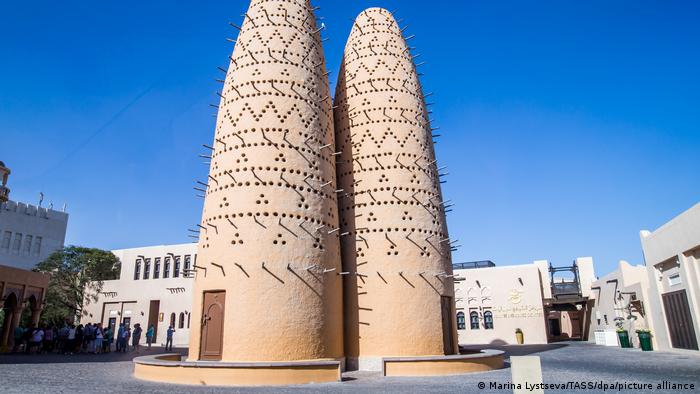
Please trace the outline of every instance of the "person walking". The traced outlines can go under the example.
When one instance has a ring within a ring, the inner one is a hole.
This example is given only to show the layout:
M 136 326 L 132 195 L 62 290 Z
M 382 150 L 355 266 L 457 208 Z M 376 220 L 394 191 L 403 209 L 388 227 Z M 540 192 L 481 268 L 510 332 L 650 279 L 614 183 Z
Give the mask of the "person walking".
M 76 347 L 76 335 L 77 331 L 75 325 L 71 325 L 69 329 L 68 328 L 67 340 L 66 345 L 64 350 L 64 354 L 68 354 L 72 355 Z
M 94 326 L 95 338 L 94 345 L 94 353 L 99 355 L 102 351 L 103 346 L 102 345 L 104 337 L 104 334 L 101 325 L 101 323 L 99 323 Z
M 168 351 L 172 351 L 173 341 L 173 335 L 175 331 L 175 330 L 171 324 L 168 328 L 167 332 L 166 343 L 166 352 Z
M 70 329 L 67 324 L 64 323 L 63 327 L 60 328 L 58 332 L 58 337 L 57 348 L 59 352 L 65 354 L 67 349 L 68 334 Z
M 13 334 L 14 340 L 14 347 L 13 351 L 15 352 L 19 352 L 23 342 L 24 332 L 25 334 L 25 329 L 20 325 L 18 325 L 14 330 Z
M 116 351 L 119 352 L 122 350 L 123 346 L 123 336 L 125 328 L 124 324 L 122 323 L 121 322 L 117 331 L 116 342 Z
M 76 327 L 75 334 L 74 346 L 73 350 L 76 353 L 81 353 L 84 335 L 84 328 L 82 324 L 80 324 Z
M 151 324 L 148 329 L 146 333 L 146 337 L 148 349 L 150 349 L 154 338 L 155 333 L 155 329 L 153 324 Z
M 53 352 L 54 342 L 54 328 L 52 325 L 51 327 L 47 327 L 44 333 L 43 345 L 43 349 L 45 353 L 51 353 Z
M 134 350 L 138 352 L 139 348 L 139 344 L 141 336 L 142 331 L 141 327 L 139 323 L 136 323 L 132 335 L 132 351 L 135 351 Z
M 112 328 L 113 327 L 109 326 L 104 331 L 104 337 L 102 345 L 102 353 L 107 353 L 111 352 L 111 345 L 113 338 L 113 333 Z
M 33 333 L 35 329 L 34 325 L 30 324 L 28 328 L 23 332 L 22 341 L 24 343 L 25 349 L 24 347 L 24 352 L 29 355 L 31 346 Z
M 123 345 L 122 348 L 122 352 L 127 352 L 129 348 L 129 343 L 128 343 L 131 336 L 131 330 L 129 326 L 127 325 L 124 330 L 122 336 Z
M 95 353 L 95 325 L 88 323 L 84 330 L 84 350 L 89 353 Z
M 45 333 L 42 327 L 38 327 L 32 331 L 31 344 L 29 347 L 30 351 L 30 353 L 32 348 L 36 348 L 36 353 L 38 354 L 42 353 L 42 346 Z

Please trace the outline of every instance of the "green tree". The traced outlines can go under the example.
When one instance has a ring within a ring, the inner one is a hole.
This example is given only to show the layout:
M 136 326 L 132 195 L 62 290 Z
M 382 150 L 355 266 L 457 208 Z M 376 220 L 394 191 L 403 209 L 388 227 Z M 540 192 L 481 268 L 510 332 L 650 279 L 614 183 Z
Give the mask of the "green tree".
M 38 264 L 33 270 L 39 272 L 50 274 L 51 278 L 46 294 L 42 320 L 54 324 L 61 324 L 66 318 L 71 319 L 83 315 L 84 307 L 92 302 L 96 302 L 105 280 L 117 279 L 119 276 L 121 264 L 118 258 L 112 252 L 99 249 L 74 246 L 68 246 L 53 253 L 44 261 Z

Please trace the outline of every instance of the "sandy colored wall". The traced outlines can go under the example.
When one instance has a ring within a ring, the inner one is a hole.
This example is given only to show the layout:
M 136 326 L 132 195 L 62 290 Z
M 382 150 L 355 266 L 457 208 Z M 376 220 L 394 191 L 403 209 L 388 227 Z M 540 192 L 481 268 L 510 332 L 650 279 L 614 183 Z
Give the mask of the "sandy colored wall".
M 222 89 L 215 134 L 212 140 L 211 162 L 202 217 L 195 288 L 193 321 L 201 321 L 204 290 L 226 290 L 223 344 L 223 361 L 275 361 L 342 357 L 342 279 L 340 275 L 339 231 L 336 192 L 332 107 L 319 28 L 308 1 L 252 1 L 237 39 Z M 200 324 L 192 325 L 189 357 L 197 360 L 200 350 Z
M 648 303 L 648 278 L 645 266 L 633 266 L 625 261 L 620 261 L 617 270 L 601 278 L 593 283 L 591 289 L 591 298 L 589 304 L 591 317 L 589 331 L 592 333 L 599 329 L 616 329 L 615 318 L 619 317 L 623 318 L 623 328 L 629 332 L 634 345 L 638 347 L 638 341 L 634 330 L 651 327 L 647 320 L 649 312 Z M 639 304 L 632 303 L 632 296 L 632 292 Z M 588 339 L 593 342 L 595 336 L 591 334 Z M 627 318 L 634 315 L 633 319 Z M 635 306 L 640 305 L 641 309 Z
M 700 204 L 697 204 L 671 220 L 653 232 L 645 231 L 640 232 L 641 243 L 643 248 L 649 283 L 649 304 L 653 337 L 659 349 L 671 349 L 672 345 L 662 299 L 662 294 L 685 289 L 691 314 L 691 323 L 694 327 L 696 341 L 700 343 Z M 673 285 L 669 282 L 670 275 L 680 275 L 680 283 Z
M 521 265 L 474 269 L 456 270 L 455 274 L 464 279 L 456 282 L 457 312 L 464 312 L 466 328 L 458 331 L 460 344 L 516 344 L 515 330 L 519 328 L 523 331 L 525 344 L 547 344 L 547 333 L 545 325 L 542 291 L 540 283 L 540 267 L 535 264 Z M 484 311 L 492 311 L 494 329 L 485 329 L 483 315 Z M 473 310 L 479 314 L 479 330 L 471 329 L 469 317 Z
M 419 355 L 443 354 L 441 296 L 453 298 L 450 249 L 430 126 L 421 86 L 407 45 L 393 16 L 384 9 L 372 8 L 362 12 L 356 19 L 346 45 L 335 97 L 335 125 L 337 149 L 341 153 L 338 169 L 339 188 L 343 190 L 340 200 L 341 230 L 350 234 L 342 240 L 343 270 L 349 273 L 345 281 L 345 349 L 351 369 L 358 358 L 360 369 L 380 369 L 379 356 Z M 452 334 L 452 350 L 456 350 L 456 335 Z

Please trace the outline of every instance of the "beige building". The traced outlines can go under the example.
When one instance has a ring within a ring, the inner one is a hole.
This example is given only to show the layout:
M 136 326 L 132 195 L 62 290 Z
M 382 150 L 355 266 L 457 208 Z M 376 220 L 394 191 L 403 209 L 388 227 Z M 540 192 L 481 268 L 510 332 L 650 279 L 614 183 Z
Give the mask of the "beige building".
M 172 324 L 176 331 L 173 337 L 173 345 L 184 347 L 188 344 L 190 333 L 192 306 L 192 271 L 196 263 L 197 244 L 186 244 L 155 246 L 116 250 L 112 251 L 121 261 L 120 279 L 104 281 L 97 301 L 89 303 L 84 309 L 84 313 L 80 318 L 81 324 L 102 322 L 103 326 L 118 327 L 121 322 L 132 327 L 138 322 L 144 330 L 153 323 L 156 330 L 155 344 L 165 344 L 167 327 Z
M 14 342 L 13 331 L 19 325 L 23 313 L 27 308 L 30 315 L 29 324 L 38 325 L 46 291 L 49 281 L 49 275 L 28 271 L 55 250 L 63 246 L 68 215 L 64 213 L 15 202 L 9 200 L 9 189 L 7 185 L 10 171 L 1 160 L 0 163 L 0 352 L 12 349 Z
M 640 346 L 634 330 L 650 328 L 649 319 L 651 318 L 649 307 L 649 286 L 646 266 L 633 266 L 625 261 L 620 261 L 617 270 L 602 277 L 593 283 L 591 288 L 592 294 L 589 303 L 590 312 L 589 341 L 600 343 L 605 337 L 606 332 L 616 345 L 618 336 L 609 334 L 620 328 L 628 331 L 631 343 L 636 347 Z
M 654 340 L 658 349 L 677 349 L 698 350 L 700 330 L 700 202 L 651 233 L 643 230 L 640 234 L 648 276 L 650 318 Z
M 460 344 L 492 344 L 497 345 L 517 343 L 516 330 L 521 329 L 525 344 L 542 344 L 559 340 L 578 339 L 584 340 L 589 336 L 586 322 L 589 318 L 588 301 L 591 296 L 591 284 L 596 280 L 593 268 L 593 260 L 589 257 L 576 258 L 571 266 L 555 267 L 545 260 L 536 261 L 531 264 L 496 267 L 490 261 L 454 264 L 458 336 Z

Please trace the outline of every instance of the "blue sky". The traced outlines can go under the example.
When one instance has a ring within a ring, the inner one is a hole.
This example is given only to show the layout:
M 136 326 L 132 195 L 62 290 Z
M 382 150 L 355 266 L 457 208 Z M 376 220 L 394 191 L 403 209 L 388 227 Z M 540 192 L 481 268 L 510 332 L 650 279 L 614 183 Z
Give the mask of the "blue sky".
M 434 122 L 443 132 L 437 148 L 439 162 L 451 172 L 443 194 L 457 204 L 448 217 L 450 232 L 464 246 L 452 256 L 455 262 L 490 258 L 501 265 L 544 259 L 565 265 L 578 256 L 594 256 L 599 276 L 614 269 L 619 259 L 643 263 L 638 231 L 656 228 L 700 200 L 700 3 L 683 1 L 539 1 L 535 2 L 415 1 L 316 1 L 327 28 L 326 56 L 333 83 L 353 17 L 367 6 L 382 6 L 395 12 L 421 57 L 424 90 L 434 93 Z M 36 202 L 40 190 L 58 207 L 67 202 L 70 216 L 67 243 L 106 248 L 118 248 L 189 241 L 186 230 L 199 220 L 201 203 L 192 190 L 193 180 L 206 178 L 207 168 L 196 155 L 213 139 L 214 121 L 209 103 L 216 103 L 216 81 L 233 47 L 224 38 L 236 36 L 227 21 L 240 23 L 247 1 L 50 2 L 40 1 L 3 3 L 0 21 L 0 159 L 14 170 L 10 182 L 13 200 Z

